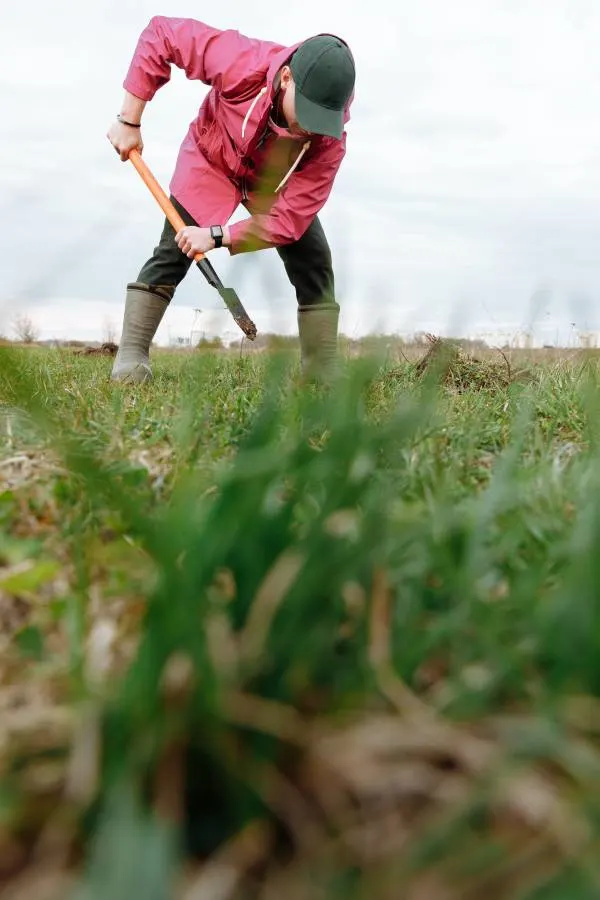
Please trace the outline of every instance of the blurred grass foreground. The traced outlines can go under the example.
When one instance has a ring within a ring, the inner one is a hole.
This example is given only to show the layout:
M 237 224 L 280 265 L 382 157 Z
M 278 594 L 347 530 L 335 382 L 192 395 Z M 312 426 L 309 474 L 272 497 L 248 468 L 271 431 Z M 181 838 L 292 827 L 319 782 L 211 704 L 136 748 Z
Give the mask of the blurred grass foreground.
M 598 364 L 593 352 L 565 359 L 475 360 L 444 344 L 422 366 L 405 359 L 365 357 L 349 360 L 332 391 L 299 385 L 295 360 L 284 353 L 240 358 L 217 353 L 157 354 L 153 384 L 125 390 L 108 382 L 112 360 L 55 349 L 0 347 L 0 897 L 12 900 L 252 900 L 346 898 L 377 900 L 590 900 L 600 895 L 600 473 Z

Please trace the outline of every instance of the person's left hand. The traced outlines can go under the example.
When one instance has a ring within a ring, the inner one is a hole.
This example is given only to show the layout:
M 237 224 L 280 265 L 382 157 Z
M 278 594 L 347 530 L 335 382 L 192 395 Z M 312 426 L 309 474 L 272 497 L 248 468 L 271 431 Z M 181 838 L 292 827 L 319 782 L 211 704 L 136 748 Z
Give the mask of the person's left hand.
M 206 253 L 215 248 L 215 242 L 210 232 L 210 228 L 204 228 L 196 226 L 186 226 L 175 235 L 175 241 L 184 254 L 192 259 L 199 253 Z

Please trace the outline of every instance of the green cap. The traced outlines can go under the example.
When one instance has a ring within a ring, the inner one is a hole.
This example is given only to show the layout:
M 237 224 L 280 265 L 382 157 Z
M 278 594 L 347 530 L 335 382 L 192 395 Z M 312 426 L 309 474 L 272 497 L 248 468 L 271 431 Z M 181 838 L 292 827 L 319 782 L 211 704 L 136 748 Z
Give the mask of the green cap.
M 321 134 L 341 139 L 343 132 L 345 107 L 354 89 L 355 81 L 355 69 L 353 57 L 347 45 L 340 39 L 333 35 L 319 35 L 309 39 L 302 43 L 291 58 L 290 65 L 296 88 L 295 93 L 295 106 L 298 123 L 304 130 L 317 134 Z

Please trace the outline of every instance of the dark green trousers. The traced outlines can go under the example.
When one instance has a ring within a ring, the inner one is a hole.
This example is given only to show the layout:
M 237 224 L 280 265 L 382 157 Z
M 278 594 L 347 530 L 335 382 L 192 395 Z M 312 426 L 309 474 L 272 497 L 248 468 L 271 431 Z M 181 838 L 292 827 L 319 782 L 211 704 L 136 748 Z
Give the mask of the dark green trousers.
M 282 260 L 289 280 L 295 290 L 298 306 L 303 307 L 335 302 L 335 290 L 331 251 L 320 220 L 316 217 L 300 239 L 294 243 L 277 247 L 277 252 Z M 174 240 L 175 232 L 166 218 L 158 244 L 138 275 L 137 281 L 149 285 L 171 285 L 175 288 L 187 274 L 192 262 L 179 248 Z M 171 199 L 187 226 L 197 224 L 188 212 L 171 195 Z

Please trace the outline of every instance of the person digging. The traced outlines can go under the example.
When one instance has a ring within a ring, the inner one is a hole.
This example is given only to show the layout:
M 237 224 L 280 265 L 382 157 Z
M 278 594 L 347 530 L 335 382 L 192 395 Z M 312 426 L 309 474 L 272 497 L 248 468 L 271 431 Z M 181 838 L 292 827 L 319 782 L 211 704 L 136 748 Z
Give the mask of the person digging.
M 111 375 L 114 381 L 141 382 L 152 377 L 149 359 L 150 345 L 169 304 L 197 254 L 225 246 L 231 255 L 275 247 L 296 294 L 302 372 L 306 376 L 329 381 L 336 373 L 339 306 L 336 300 L 331 250 L 318 215 L 329 196 L 346 151 L 346 128 L 354 95 L 355 63 L 347 43 L 333 34 L 318 34 L 291 46 L 250 38 L 234 30 L 220 30 L 195 19 L 154 16 L 140 35 L 123 84 L 125 94 L 120 113 L 106 135 L 124 162 L 134 148 L 142 152 L 141 118 L 146 105 L 170 78 L 172 63 L 185 71 L 187 78 L 200 80 L 210 88 L 180 147 L 168 191 L 186 226 L 177 233 L 166 219 L 155 250 L 127 288 L 121 339 Z M 240 203 L 249 211 L 249 217 L 230 226 L 226 224 Z

